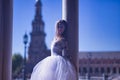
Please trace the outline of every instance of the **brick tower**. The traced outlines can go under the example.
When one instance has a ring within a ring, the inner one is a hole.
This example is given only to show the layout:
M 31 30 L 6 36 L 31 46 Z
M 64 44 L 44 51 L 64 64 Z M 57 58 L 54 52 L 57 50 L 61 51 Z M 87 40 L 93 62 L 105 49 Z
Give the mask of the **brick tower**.
M 41 12 L 42 12 L 41 8 L 42 10 L 42 5 L 40 0 L 37 0 L 36 5 L 35 3 L 36 11 L 35 9 L 35 14 L 34 18 L 32 22 L 32 32 L 30 34 L 31 39 L 28 49 L 28 58 L 26 67 L 28 67 L 26 69 L 28 74 L 29 74 L 33 71 L 32 70 L 36 63 L 37 63 L 49 55 L 50 55 L 50 50 L 47 49 L 45 42 L 45 37 L 46 35 L 44 31 L 44 21 L 43 23 Z

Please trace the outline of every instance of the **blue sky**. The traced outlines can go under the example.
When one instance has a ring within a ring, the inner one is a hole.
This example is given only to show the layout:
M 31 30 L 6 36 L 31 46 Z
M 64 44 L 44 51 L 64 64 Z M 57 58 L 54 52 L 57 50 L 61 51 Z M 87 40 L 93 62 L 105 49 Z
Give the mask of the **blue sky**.
M 120 21 L 120 0 L 79 0 L 79 51 L 120 51 Z M 29 42 L 30 40 L 30 34 L 32 27 L 31 23 L 34 18 L 35 12 L 35 0 L 14 0 L 14 9 L 13 16 L 14 14 L 13 21 L 13 52 L 11 53 L 20 53 L 23 55 L 24 50 L 23 37 L 24 34 L 26 31 L 29 36 Z M 56 21 L 62 18 L 62 0 L 41 0 L 42 2 L 42 18 L 45 23 L 45 31 L 47 35 L 46 38 L 46 44 L 49 49 L 50 49 L 50 44 L 54 36 L 55 31 L 54 30 L 54 26 Z M 29 47 L 29 44 L 28 45 Z

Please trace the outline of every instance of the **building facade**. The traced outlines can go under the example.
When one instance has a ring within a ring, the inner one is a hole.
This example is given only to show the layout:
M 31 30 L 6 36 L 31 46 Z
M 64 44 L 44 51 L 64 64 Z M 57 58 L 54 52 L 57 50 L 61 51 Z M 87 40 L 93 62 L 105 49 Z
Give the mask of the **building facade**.
M 107 75 L 109 77 L 115 75 L 119 75 L 120 73 L 120 52 L 80 52 L 79 55 L 79 70 L 80 76 L 86 76 L 86 74 L 89 74 L 89 76 L 103 76 L 103 74 Z

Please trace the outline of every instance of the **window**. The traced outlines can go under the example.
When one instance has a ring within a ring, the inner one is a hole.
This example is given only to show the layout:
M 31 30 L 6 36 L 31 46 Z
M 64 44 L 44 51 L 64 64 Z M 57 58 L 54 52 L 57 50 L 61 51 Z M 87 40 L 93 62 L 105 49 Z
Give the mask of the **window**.
M 91 73 L 93 73 L 93 70 L 91 66 L 89 69 L 90 74 Z
M 113 71 L 114 75 L 116 72 L 116 68 L 114 66 Z
M 105 73 L 105 71 L 103 67 L 101 67 L 101 73 Z
M 95 69 L 95 73 L 99 73 L 99 71 L 98 67 L 96 68 Z
M 107 73 L 110 73 L 110 69 L 111 68 L 107 67 Z
M 87 73 L 87 71 L 86 67 L 83 67 L 83 73 Z

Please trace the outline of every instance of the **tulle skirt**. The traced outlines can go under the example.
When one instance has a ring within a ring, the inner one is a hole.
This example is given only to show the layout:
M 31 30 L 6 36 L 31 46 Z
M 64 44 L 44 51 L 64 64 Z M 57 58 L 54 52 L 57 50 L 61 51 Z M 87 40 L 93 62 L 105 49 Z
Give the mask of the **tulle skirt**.
M 39 62 L 34 68 L 32 73 L 31 78 L 30 80 L 76 80 L 76 71 L 72 64 L 69 62 L 70 61 L 60 56 L 50 56 L 46 58 Z

